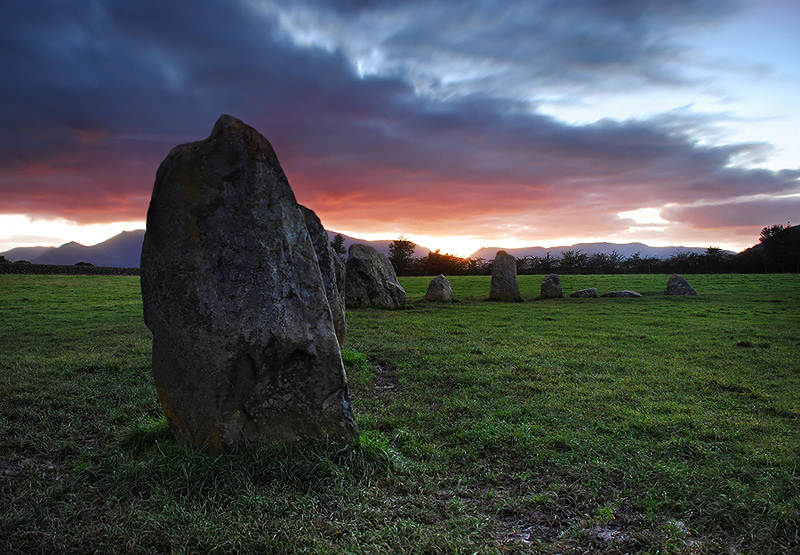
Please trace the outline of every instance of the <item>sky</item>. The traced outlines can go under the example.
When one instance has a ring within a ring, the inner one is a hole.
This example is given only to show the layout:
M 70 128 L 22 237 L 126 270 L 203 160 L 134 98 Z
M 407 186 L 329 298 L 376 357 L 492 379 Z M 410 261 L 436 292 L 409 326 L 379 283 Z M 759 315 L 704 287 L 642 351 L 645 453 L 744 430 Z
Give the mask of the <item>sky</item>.
M 555 246 L 594 241 L 709 247 L 739 251 L 757 243 L 760 229 L 772 224 L 800 223 L 800 3 L 796 0 L 552 0 L 530 1 L 488 0 L 307 0 L 276 2 L 265 0 L 77 1 L 11 0 L 0 4 L 0 251 L 20 246 L 56 246 L 72 240 L 91 246 L 124 230 L 143 229 L 157 167 L 174 146 L 207 138 L 219 114 L 231 114 L 260 131 L 272 143 L 298 201 L 316 212 L 327 229 L 363 239 L 393 239 L 402 235 L 426 247 L 465 256 L 482 247 Z

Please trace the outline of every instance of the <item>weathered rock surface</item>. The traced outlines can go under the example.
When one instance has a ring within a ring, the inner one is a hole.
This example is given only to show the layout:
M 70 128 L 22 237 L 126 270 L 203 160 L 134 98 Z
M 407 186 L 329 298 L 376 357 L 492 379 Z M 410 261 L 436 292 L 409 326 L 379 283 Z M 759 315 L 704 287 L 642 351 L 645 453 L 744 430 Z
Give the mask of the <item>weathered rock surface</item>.
M 492 268 L 489 299 L 499 301 L 522 301 L 517 279 L 516 258 L 502 250 L 497 252 Z
M 563 298 L 563 293 L 560 281 L 560 276 L 557 274 L 549 274 L 543 281 L 541 285 L 541 290 L 539 299 L 546 299 Z
M 362 244 L 352 244 L 348 250 L 348 258 L 346 264 L 345 293 L 345 303 L 347 308 L 372 307 L 395 309 L 402 307 L 406 301 L 406 292 L 399 283 L 395 272 L 388 258 L 373 247 Z
M 158 169 L 148 214 L 141 260 L 141 282 L 145 322 L 153 333 L 152 369 L 157 392 L 171 429 L 181 441 L 215 452 L 231 450 L 249 443 L 302 441 L 324 439 L 351 441 L 358 438 L 333 318 L 316 253 L 306 223 L 271 145 L 255 130 L 233 117 L 222 115 L 206 140 L 174 147 Z
M 326 295 L 332 314 L 336 335 L 340 345 L 342 345 L 346 336 L 347 329 L 345 315 L 344 286 L 344 263 L 331 245 L 326 232 L 315 212 L 303 206 L 300 206 L 317 258 Z
M 572 292 L 569 297 L 588 298 L 597 298 L 597 288 L 589 288 L 587 289 L 580 290 Z
M 629 290 L 620 290 L 616 291 L 612 291 L 602 294 L 601 297 L 618 297 L 637 298 L 642 296 L 641 294 L 635 291 Z
M 444 275 L 440 274 L 432 279 L 425 295 L 423 299 L 430 301 L 452 302 L 454 299 L 451 283 L 449 281 Z
M 698 292 L 692 287 L 686 279 L 679 275 L 674 274 L 669 278 L 666 290 L 666 295 L 689 296 L 699 296 Z

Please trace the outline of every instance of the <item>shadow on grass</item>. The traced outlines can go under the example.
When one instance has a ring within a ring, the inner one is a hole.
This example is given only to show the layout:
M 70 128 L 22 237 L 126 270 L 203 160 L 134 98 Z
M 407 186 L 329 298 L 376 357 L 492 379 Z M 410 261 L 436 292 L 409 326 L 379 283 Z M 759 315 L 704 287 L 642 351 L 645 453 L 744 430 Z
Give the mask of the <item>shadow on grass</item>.
M 170 492 L 174 495 L 205 493 L 212 494 L 223 489 L 232 493 L 258 486 L 290 490 L 295 493 L 320 495 L 341 493 L 345 490 L 371 485 L 403 470 L 404 460 L 386 441 L 376 434 L 363 433 L 358 444 L 345 444 L 323 441 L 308 444 L 290 445 L 254 444 L 231 453 L 212 456 L 179 442 L 172 434 L 165 418 L 147 420 L 129 430 L 118 441 L 118 457 L 113 463 L 114 489 L 121 494 L 146 487 Z

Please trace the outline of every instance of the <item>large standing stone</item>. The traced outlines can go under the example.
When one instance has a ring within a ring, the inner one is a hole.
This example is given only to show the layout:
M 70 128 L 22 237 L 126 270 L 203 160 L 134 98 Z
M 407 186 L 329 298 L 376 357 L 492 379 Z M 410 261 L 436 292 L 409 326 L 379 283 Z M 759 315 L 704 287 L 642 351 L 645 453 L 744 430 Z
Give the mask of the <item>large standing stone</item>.
M 300 205 L 319 264 L 322 279 L 329 305 L 331 309 L 336 335 L 340 345 L 342 345 L 346 336 L 347 329 L 345 315 L 344 288 L 344 263 L 331 245 L 322 223 L 313 211 Z
M 492 268 L 489 299 L 500 301 L 522 301 L 517 279 L 516 268 L 516 258 L 502 250 L 497 252 Z
M 541 285 L 541 290 L 539 299 L 546 299 L 563 298 L 563 293 L 560 278 L 558 274 L 549 274 L 543 281 Z
M 452 302 L 454 299 L 451 283 L 449 281 L 444 275 L 440 274 L 432 279 L 425 295 L 424 294 L 424 299 L 430 301 Z
M 292 442 L 321 439 L 356 440 L 357 429 L 348 395 L 347 383 L 330 307 L 318 261 L 306 223 L 270 143 L 256 131 L 233 117 L 222 115 L 206 140 L 174 147 L 158 169 L 148 214 L 141 260 L 141 282 L 145 322 L 153 333 L 152 368 L 158 395 L 171 429 L 182 441 L 217 453 L 255 442 Z
M 673 274 L 668 281 L 666 292 L 667 295 L 689 296 L 698 296 L 698 293 L 683 276 Z
M 367 245 L 361 244 L 352 244 L 349 249 L 346 265 L 345 292 L 345 303 L 347 308 L 374 307 L 394 309 L 402 307 L 406 301 L 406 293 L 398 281 L 395 271 L 386 255 Z

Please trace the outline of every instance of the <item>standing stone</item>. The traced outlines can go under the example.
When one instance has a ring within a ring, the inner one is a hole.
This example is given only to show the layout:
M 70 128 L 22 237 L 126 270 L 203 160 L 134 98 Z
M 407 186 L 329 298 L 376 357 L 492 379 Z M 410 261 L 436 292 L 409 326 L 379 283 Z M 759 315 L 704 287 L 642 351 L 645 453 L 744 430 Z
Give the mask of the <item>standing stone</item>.
M 543 281 L 539 299 L 546 299 L 563 298 L 563 293 L 560 278 L 558 274 L 549 274 Z
M 333 319 L 318 261 L 306 222 L 270 143 L 255 130 L 231 116 L 222 115 L 206 140 L 175 147 L 158 168 L 149 210 L 141 260 L 141 283 L 145 322 L 153 334 L 152 367 L 157 393 L 171 429 L 180 440 L 214 453 L 257 442 L 293 442 L 326 439 L 354 441 L 358 436 Z
M 597 298 L 597 288 L 587 288 L 589 289 L 584 289 L 576 291 L 570 294 L 570 297 L 583 298 Z
M 634 298 L 638 298 L 642 296 L 641 294 L 635 291 L 631 290 L 619 290 L 615 291 L 610 291 L 605 293 L 600 296 L 603 297 L 617 297 Z
M 440 274 L 432 279 L 430 283 L 427 291 L 424 297 L 425 300 L 432 301 L 452 302 L 454 299 L 451 283 L 449 281 L 444 275 Z
M 492 268 L 489 299 L 500 301 L 522 301 L 517 279 L 516 268 L 516 258 L 502 250 L 497 252 Z
M 698 293 L 683 276 L 673 274 L 668 281 L 666 292 L 667 295 L 687 296 L 698 296 Z
M 331 310 L 337 338 L 340 346 L 344 343 L 347 329 L 345 316 L 344 295 L 344 263 L 331 245 L 325 230 L 316 214 L 311 210 L 303 206 L 300 206 L 318 261 L 327 298 Z
M 349 249 L 346 265 L 345 292 L 345 303 L 347 308 L 374 307 L 394 309 L 402 307 L 406 301 L 406 293 L 398 281 L 395 272 L 387 256 L 368 245 L 360 244 L 352 244 Z

